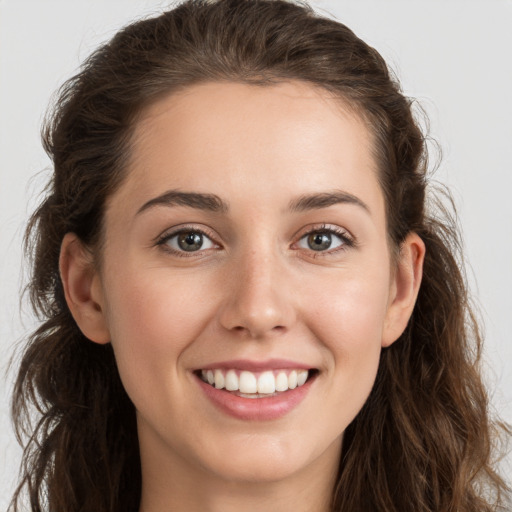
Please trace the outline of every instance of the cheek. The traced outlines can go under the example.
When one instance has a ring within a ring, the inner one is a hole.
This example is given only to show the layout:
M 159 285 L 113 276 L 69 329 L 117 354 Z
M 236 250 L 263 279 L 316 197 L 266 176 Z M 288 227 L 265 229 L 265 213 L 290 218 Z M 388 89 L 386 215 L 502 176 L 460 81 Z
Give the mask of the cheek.
M 389 297 L 389 278 L 384 272 L 363 272 L 326 281 L 320 293 L 316 294 L 309 303 L 309 312 L 305 311 L 314 326 L 318 339 L 323 340 L 331 347 L 334 354 L 341 353 L 345 356 L 349 356 L 375 344 L 380 345 Z
M 164 271 L 145 272 L 140 270 L 116 276 L 108 289 L 107 316 L 112 342 L 121 376 L 128 392 L 138 382 L 147 382 L 155 379 L 160 375 L 167 375 L 171 381 L 180 370 L 179 363 L 180 356 L 199 335 L 210 318 L 212 309 L 211 302 L 203 293 L 204 288 L 189 278 L 171 277 Z
M 327 373 L 333 376 L 333 389 L 340 390 L 333 394 L 334 406 L 344 416 L 342 423 L 349 421 L 354 417 L 362 406 L 370 392 L 377 373 L 381 350 L 382 335 L 386 314 L 389 295 L 389 278 L 387 274 L 369 271 L 361 275 L 354 275 L 350 278 L 340 279 L 339 283 L 326 284 L 322 293 L 309 302 L 316 306 L 309 311 L 309 324 L 317 339 L 322 341 L 324 351 L 328 354 L 327 360 L 329 365 Z

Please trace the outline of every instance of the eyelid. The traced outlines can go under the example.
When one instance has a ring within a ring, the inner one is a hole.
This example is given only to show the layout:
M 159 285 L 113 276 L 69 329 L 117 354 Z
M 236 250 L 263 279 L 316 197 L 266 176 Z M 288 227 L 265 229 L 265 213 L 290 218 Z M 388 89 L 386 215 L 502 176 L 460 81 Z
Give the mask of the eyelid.
M 153 241 L 153 245 L 161 247 L 170 254 L 182 257 L 192 257 L 205 254 L 203 253 L 212 249 L 211 248 L 188 252 L 187 251 L 177 250 L 166 245 L 168 241 L 183 232 L 193 232 L 198 233 L 209 239 L 215 246 L 220 247 L 220 245 L 216 240 L 216 236 L 212 234 L 210 229 L 202 226 L 183 224 L 184 225 L 175 226 L 166 230 L 155 238 Z
M 216 236 L 213 231 L 209 228 L 205 226 L 198 227 L 198 225 L 190 224 L 181 224 L 165 230 L 152 240 L 156 244 L 163 241 L 182 232 L 197 232 L 203 234 L 209 238 L 217 244 L 219 243 L 215 241 Z
M 315 257 L 319 257 L 333 255 L 339 251 L 343 251 L 357 246 L 357 242 L 354 236 L 346 229 L 336 225 L 332 225 L 323 223 L 325 224 L 308 226 L 305 231 L 301 230 L 301 234 L 298 236 L 298 240 L 293 244 L 296 244 L 312 233 L 326 233 L 333 234 L 339 238 L 343 243 L 338 247 L 330 250 L 322 251 L 315 251 L 312 249 L 301 249 L 311 253 Z
M 312 249 L 298 248 L 293 249 L 309 252 L 312 257 L 327 257 L 341 251 L 357 246 L 357 242 L 354 236 L 346 229 L 336 225 L 324 224 L 312 225 L 308 226 L 299 231 L 300 235 L 295 235 L 296 241 L 292 243 L 292 248 L 305 237 L 313 233 L 325 233 L 334 234 L 343 242 L 340 246 L 333 249 L 322 251 L 316 251 Z M 211 250 L 211 248 L 188 252 L 174 249 L 165 245 L 168 240 L 184 232 L 194 232 L 199 233 L 209 239 L 218 249 L 223 247 L 218 243 L 215 235 L 211 229 L 207 227 L 188 224 L 184 224 L 170 228 L 159 235 L 153 241 L 153 245 L 161 246 L 169 253 L 180 256 L 191 257 L 202 255 L 206 252 Z

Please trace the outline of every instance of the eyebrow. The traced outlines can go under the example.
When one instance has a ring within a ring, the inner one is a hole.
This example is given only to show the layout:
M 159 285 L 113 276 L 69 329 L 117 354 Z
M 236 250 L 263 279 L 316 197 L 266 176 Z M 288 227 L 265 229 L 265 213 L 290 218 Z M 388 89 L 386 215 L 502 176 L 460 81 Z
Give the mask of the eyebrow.
M 349 204 L 359 206 L 368 213 L 370 213 L 369 207 L 359 198 L 347 192 L 336 190 L 336 191 L 317 193 L 300 196 L 299 198 L 292 200 L 289 204 L 289 208 L 290 212 L 301 212 L 309 210 L 326 208 L 336 204 Z
M 152 199 L 147 202 L 137 211 L 137 215 L 147 210 L 156 206 L 183 206 L 212 212 L 225 213 L 229 212 L 229 206 L 218 196 L 213 194 L 190 192 L 185 192 L 177 190 L 170 190 L 159 196 Z
M 137 215 L 147 210 L 157 206 L 164 206 L 168 207 L 177 206 L 183 206 L 196 209 L 218 213 L 229 213 L 229 204 L 224 201 L 217 195 L 207 193 L 187 192 L 176 190 L 169 190 L 163 194 L 150 200 L 139 208 Z M 337 204 L 348 204 L 355 205 L 370 213 L 370 209 L 360 198 L 344 191 L 337 190 L 328 192 L 314 193 L 300 196 L 289 203 L 288 210 L 293 213 L 325 208 Z

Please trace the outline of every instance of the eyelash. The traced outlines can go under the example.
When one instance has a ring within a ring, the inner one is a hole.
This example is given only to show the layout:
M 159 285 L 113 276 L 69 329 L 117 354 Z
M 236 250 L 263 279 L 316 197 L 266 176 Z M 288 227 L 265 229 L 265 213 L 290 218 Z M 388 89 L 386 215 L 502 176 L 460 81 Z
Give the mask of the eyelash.
M 299 241 L 312 234 L 334 234 L 342 241 L 342 245 L 333 250 L 320 251 L 308 250 L 313 258 L 330 256 L 354 247 L 357 245 L 355 239 L 344 229 L 333 226 L 330 227 L 324 224 L 308 231 L 301 235 Z M 163 234 L 155 240 L 155 244 L 174 256 L 187 258 L 200 255 L 206 250 L 192 251 L 188 253 L 185 251 L 178 251 L 169 247 L 166 243 L 173 238 L 183 233 L 196 233 L 206 237 L 214 243 L 213 236 L 208 233 L 204 230 L 193 226 L 185 226 L 177 230 Z
M 356 247 L 356 240 L 344 229 L 334 226 L 329 226 L 325 224 L 318 227 L 315 227 L 304 233 L 300 236 L 299 241 L 312 234 L 327 234 L 336 235 L 341 240 L 342 244 L 338 247 L 334 249 L 325 251 L 315 251 L 311 249 L 307 252 L 311 252 L 310 257 L 314 258 L 323 257 L 327 257 L 335 255 L 342 251 L 346 251 L 348 249 Z

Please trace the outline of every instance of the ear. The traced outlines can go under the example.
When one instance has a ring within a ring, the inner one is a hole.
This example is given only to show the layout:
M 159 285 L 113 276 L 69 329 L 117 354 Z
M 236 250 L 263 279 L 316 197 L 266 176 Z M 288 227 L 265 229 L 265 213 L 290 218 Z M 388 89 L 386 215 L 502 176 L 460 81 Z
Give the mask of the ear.
M 60 275 L 63 285 L 66 302 L 78 326 L 85 336 L 95 343 L 104 344 L 110 342 L 110 335 L 107 326 L 105 315 L 105 307 L 99 274 L 94 266 L 91 253 L 74 233 L 67 233 L 62 241 L 59 262 Z
M 425 254 L 425 245 L 422 239 L 415 233 L 410 233 L 406 238 L 400 248 L 398 260 L 392 279 L 390 290 L 390 295 L 382 339 L 382 346 L 387 347 L 397 340 L 404 331 L 412 314 L 419 290 L 422 278 L 423 265 Z

